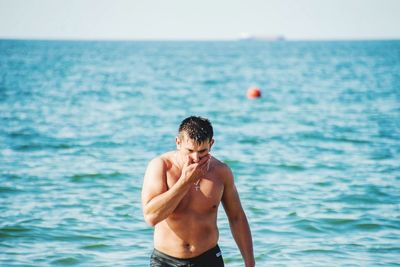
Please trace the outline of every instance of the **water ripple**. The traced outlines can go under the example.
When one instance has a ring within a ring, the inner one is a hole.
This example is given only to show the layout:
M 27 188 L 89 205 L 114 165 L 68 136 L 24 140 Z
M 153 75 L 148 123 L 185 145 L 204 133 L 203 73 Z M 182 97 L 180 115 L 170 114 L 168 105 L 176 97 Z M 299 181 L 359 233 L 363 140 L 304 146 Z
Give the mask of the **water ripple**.
M 214 125 L 216 141 L 212 153 L 230 166 L 252 229 L 257 266 L 398 266 L 400 226 L 400 170 L 398 162 L 400 157 L 399 59 L 400 45 L 399 41 L 371 42 L 65 42 L 0 40 L 0 210 L 0 266 L 47 266 L 69 265 L 92 266 L 147 266 L 152 248 L 152 228 L 145 224 L 141 210 L 140 193 L 145 166 L 153 156 L 174 148 L 176 127 L 185 116 L 196 114 L 209 117 Z M 220 243 L 226 264 L 232 267 L 243 266 L 240 254 L 231 235 L 227 218 L 221 208 L 219 212 Z M 263 98 L 252 101 L 245 99 L 245 90 L 252 85 L 261 86 Z

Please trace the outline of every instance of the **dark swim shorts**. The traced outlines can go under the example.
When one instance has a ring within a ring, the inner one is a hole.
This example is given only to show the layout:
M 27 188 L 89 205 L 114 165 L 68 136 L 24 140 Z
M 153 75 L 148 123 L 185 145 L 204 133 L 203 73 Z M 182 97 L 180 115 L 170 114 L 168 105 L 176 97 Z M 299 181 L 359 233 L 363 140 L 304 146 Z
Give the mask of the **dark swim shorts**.
M 163 253 L 155 249 L 154 250 L 151 256 L 150 263 L 150 267 L 224 267 L 224 264 L 222 256 L 221 251 L 218 245 L 213 248 L 196 257 L 191 258 L 187 259 L 181 259 L 170 256 Z

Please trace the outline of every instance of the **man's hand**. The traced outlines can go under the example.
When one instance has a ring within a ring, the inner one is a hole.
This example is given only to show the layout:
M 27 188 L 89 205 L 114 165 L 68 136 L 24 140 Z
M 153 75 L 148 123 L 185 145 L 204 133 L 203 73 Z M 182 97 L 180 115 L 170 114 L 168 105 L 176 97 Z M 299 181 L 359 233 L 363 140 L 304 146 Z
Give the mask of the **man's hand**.
M 209 163 L 211 156 L 212 155 L 208 154 L 207 155 L 202 158 L 201 158 L 199 162 L 194 163 L 188 155 L 186 159 L 182 170 L 181 180 L 182 179 L 183 179 L 189 183 L 193 183 L 200 179 L 200 178 L 204 177 L 207 172 L 209 167 Z

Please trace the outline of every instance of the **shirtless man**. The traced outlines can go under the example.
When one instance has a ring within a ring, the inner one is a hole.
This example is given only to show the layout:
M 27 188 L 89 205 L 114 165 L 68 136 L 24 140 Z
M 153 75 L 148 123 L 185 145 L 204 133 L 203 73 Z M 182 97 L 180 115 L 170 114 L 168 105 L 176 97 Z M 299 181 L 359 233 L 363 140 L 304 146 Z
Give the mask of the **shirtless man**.
M 191 116 L 182 121 L 176 141 L 177 150 L 165 153 L 151 160 L 148 165 L 144 178 L 142 193 L 142 203 L 145 221 L 154 228 L 154 250 L 151 256 L 151 267 L 171 266 L 216 267 L 224 266 L 221 252 L 217 244 L 219 236 L 217 225 L 217 211 L 221 201 L 229 220 L 231 231 L 243 257 L 246 267 L 251 267 L 255 266 L 250 228 L 236 189 L 232 172 L 229 167 L 209 154 L 211 148 L 214 142 L 212 126 L 208 119 Z

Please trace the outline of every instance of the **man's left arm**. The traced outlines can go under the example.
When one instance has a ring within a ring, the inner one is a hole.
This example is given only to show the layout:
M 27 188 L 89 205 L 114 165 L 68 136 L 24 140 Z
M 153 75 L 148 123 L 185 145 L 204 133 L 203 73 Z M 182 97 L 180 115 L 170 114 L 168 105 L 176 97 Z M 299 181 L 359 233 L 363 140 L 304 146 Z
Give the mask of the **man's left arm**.
M 240 200 L 234 181 L 233 174 L 228 166 L 224 166 L 223 171 L 223 175 L 225 182 L 225 186 L 223 195 L 222 200 L 223 205 L 229 221 L 232 234 L 239 248 L 245 263 L 245 267 L 251 267 L 255 266 L 255 262 L 254 258 L 252 238 L 250 228 L 244 211 L 241 204 Z

